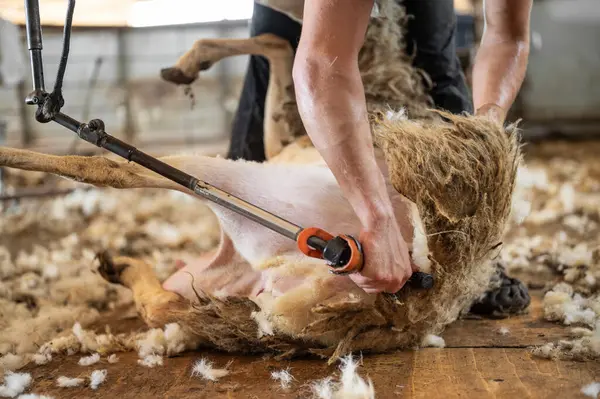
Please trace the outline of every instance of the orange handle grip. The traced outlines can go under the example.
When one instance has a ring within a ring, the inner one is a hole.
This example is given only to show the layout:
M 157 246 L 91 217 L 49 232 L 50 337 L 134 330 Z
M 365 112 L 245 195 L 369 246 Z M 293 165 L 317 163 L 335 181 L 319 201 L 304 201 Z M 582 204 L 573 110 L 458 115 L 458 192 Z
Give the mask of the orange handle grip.
M 334 238 L 331 234 L 321 229 L 314 227 L 303 229 L 297 236 L 296 240 L 299 249 L 306 255 L 314 258 L 323 259 L 323 250 L 313 249 L 309 246 L 308 241 L 310 237 L 317 237 L 327 242 Z
M 313 227 L 301 230 L 297 235 L 296 238 L 299 249 L 306 255 L 312 257 L 326 260 L 333 274 L 346 274 L 358 272 L 362 270 L 364 263 L 364 256 L 359 242 L 351 236 L 345 235 L 340 235 L 336 237 L 321 229 Z M 414 272 L 406 285 L 418 289 L 429 289 L 433 287 L 434 283 L 434 279 L 432 275 L 421 272 Z
M 362 250 L 359 243 L 352 236 L 342 235 L 335 237 L 329 233 L 321 229 L 312 227 L 301 230 L 296 239 L 299 248 L 305 255 L 316 258 L 327 260 L 333 273 L 338 274 L 345 274 L 359 272 L 363 266 L 363 257 Z M 310 240 L 318 243 L 317 248 L 313 245 L 308 244 Z
M 337 274 L 346 274 L 358 272 L 362 270 L 364 263 L 364 258 L 362 250 L 359 244 L 353 237 L 345 235 L 341 235 L 337 237 L 345 241 L 345 243 L 349 249 L 349 259 L 340 265 L 335 266 L 337 267 L 332 267 L 332 271 Z

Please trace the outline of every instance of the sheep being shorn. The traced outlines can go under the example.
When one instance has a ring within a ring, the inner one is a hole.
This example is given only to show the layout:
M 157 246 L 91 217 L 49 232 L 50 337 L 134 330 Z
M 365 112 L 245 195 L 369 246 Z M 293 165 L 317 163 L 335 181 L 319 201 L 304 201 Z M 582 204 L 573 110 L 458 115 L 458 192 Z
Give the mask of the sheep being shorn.
M 190 84 L 198 78 L 200 72 L 209 68 L 221 59 L 232 56 L 247 54 L 263 56 L 269 61 L 270 71 L 264 118 L 264 149 L 267 160 L 280 163 L 315 161 L 322 161 L 319 155 L 313 148 L 310 152 L 307 148 L 312 146 L 300 119 L 296 103 L 292 78 L 293 52 L 288 41 L 271 34 L 262 34 L 248 39 L 200 39 L 184 54 L 177 61 L 174 66 L 161 71 L 162 78 L 175 84 Z M 393 110 L 403 109 L 410 119 L 433 122 L 440 117 L 430 109 L 433 104 L 428 94 L 430 83 L 427 73 L 412 66 L 412 56 L 406 52 L 407 47 L 404 38 L 406 23 L 411 16 L 407 15 L 402 3 L 394 0 L 376 0 L 373 8 L 364 43 L 359 53 L 358 62 L 371 121 L 375 121 Z M 507 276 L 499 262 L 487 290 L 470 310 L 479 314 L 504 316 L 521 312 L 529 306 L 530 298 L 524 285 L 519 281 Z M 258 2 L 283 13 L 301 25 L 304 0 L 265 0 Z
M 419 345 L 427 334 L 438 334 L 487 291 L 488 283 L 496 269 L 491 260 L 496 255 L 509 217 L 513 189 L 520 157 L 516 128 L 482 117 L 441 114 L 431 111 L 421 75 L 410 66 L 408 57 L 402 55 L 401 27 L 396 22 L 402 17 L 402 8 L 394 2 L 380 2 L 381 18 L 373 18 L 360 59 L 378 162 L 385 177 L 404 238 L 411 249 L 414 263 L 437 279 L 433 289 L 421 292 L 407 287 L 396 295 L 367 295 L 347 277 L 331 275 L 322 261 L 300 255 L 294 242 L 209 202 L 221 225 L 221 245 L 200 273 L 186 281 L 187 290 L 172 286 L 168 279 L 162 286 L 148 263 L 129 257 L 99 253 L 99 272 L 107 281 L 130 288 L 138 311 L 151 328 L 178 322 L 192 346 L 209 346 L 232 352 L 272 352 L 282 356 L 310 353 L 335 359 L 351 351 L 379 352 Z M 307 138 L 297 114 L 291 82 L 292 49 L 277 37 L 265 35 L 249 39 L 200 40 L 171 68 L 163 71 L 163 78 L 180 83 L 192 83 L 199 71 L 227 56 L 252 53 L 265 55 L 272 67 L 265 121 L 265 150 L 269 161 L 262 164 L 191 155 L 168 156 L 161 160 L 297 224 L 319 226 L 331 232 L 357 235 L 361 227 L 333 176 Z M 0 166 L 51 173 L 98 186 L 107 186 L 121 189 L 147 187 L 194 193 L 137 165 L 98 157 L 54 156 L 0 147 Z M 407 112 L 388 113 L 389 109 L 405 108 Z
M 189 281 L 197 294 L 182 296 L 164 289 L 148 264 L 132 258 L 101 255 L 99 271 L 106 280 L 131 288 L 138 312 L 150 327 L 160 327 L 176 321 L 194 343 L 234 352 L 273 352 L 283 355 L 314 353 L 334 359 L 351 351 L 378 352 L 418 345 L 426 334 L 438 334 L 484 292 L 494 269 L 491 260 L 495 255 L 510 214 L 512 195 L 520 153 L 515 130 L 483 117 L 443 115 L 448 120 L 426 123 L 399 118 L 374 122 L 374 136 L 381 167 L 388 182 L 395 210 L 404 215 L 402 232 L 411 249 L 423 234 L 426 238 L 426 256 L 413 254 L 413 261 L 436 278 L 434 289 L 423 292 L 406 287 L 397 295 L 367 295 L 346 276 L 336 276 L 329 273 L 323 261 L 306 257 L 297 251 L 295 243 L 214 204 L 208 204 L 219 219 L 223 236 L 232 242 L 237 253 L 230 258 L 218 252 L 202 274 Z M 319 161 L 307 163 L 278 163 L 276 159 L 263 164 L 208 157 L 182 155 L 160 158 L 170 164 L 292 221 L 318 225 L 329 231 L 356 235 L 360 227 L 330 171 Z M 59 157 L 0 147 L 0 166 L 49 172 L 96 185 L 120 188 L 153 187 L 173 189 L 189 193 L 186 189 L 134 164 L 113 161 L 100 157 Z M 314 151 L 312 147 L 297 148 L 301 152 Z

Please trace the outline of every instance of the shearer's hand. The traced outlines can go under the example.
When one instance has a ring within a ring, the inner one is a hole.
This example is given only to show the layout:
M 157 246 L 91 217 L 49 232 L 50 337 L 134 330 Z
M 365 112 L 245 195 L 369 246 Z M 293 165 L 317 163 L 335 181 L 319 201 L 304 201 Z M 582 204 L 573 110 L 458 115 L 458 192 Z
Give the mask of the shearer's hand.
M 360 273 L 350 274 L 350 278 L 367 293 L 394 293 L 401 289 L 416 269 L 411 262 L 407 246 L 401 235 L 401 231 L 395 217 L 391 216 L 377 223 L 371 228 L 363 229 L 359 237 L 364 256 L 364 266 Z

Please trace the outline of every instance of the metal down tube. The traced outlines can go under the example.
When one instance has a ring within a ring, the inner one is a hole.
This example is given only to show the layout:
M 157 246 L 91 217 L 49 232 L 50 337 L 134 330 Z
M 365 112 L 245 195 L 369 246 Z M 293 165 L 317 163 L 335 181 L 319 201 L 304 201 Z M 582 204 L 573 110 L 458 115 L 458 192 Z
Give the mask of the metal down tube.
M 213 186 L 144 153 L 132 146 L 104 132 L 104 123 L 100 120 L 96 119 L 86 123 L 80 122 L 60 112 L 59 108 L 51 111 L 50 118 L 37 120 L 43 122 L 51 120 L 74 132 L 82 139 L 153 171 L 164 177 L 185 187 L 208 200 L 220 205 L 258 223 L 295 241 L 302 228 L 292 223 Z M 34 86 L 34 90 L 26 99 L 27 104 L 38 105 L 38 112 L 48 98 L 48 94 L 45 90 L 44 85 L 42 55 L 42 36 L 39 12 L 39 0 L 25 0 L 25 7 L 27 23 L 27 37 L 31 58 L 31 63 Z M 63 50 L 56 86 L 60 90 L 69 47 L 71 22 L 75 2 L 70 0 L 65 27 Z M 314 248 L 323 251 L 327 245 L 326 241 L 318 237 L 309 237 L 308 244 Z
M 193 191 L 197 194 L 229 209 L 289 238 L 295 241 L 298 234 L 302 229 L 298 226 L 274 215 L 241 199 L 208 184 L 208 183 L 197 180 Z
M 39 0 L 25 0 L 26 26 L 28 48 L 30 52 L 31 60 L 30 58 L 31 65 L 34 91 L 41 95 L 45 90 L 42 56 L 42 33 L 40 21 L 39 4 Z
M 88 124 L 83 124 L 64 114 L 59 113 L 55 116 L 54 121 L 67 128 L 77 133 L 80 138 L 138 164 L 157 173 L 162 176 L 179 184 L 191 190 L 195 193 L 209 200 L 248 218 L 295 241 L 297 234 L 301 231 L 301 227 L 287 221 L 239 198 L 215 187 L 140 151 L 134 147 L 104 132 L 103 126 L 99 128 L 95 124 L 102 123 L 98 121 L 92 121 Z

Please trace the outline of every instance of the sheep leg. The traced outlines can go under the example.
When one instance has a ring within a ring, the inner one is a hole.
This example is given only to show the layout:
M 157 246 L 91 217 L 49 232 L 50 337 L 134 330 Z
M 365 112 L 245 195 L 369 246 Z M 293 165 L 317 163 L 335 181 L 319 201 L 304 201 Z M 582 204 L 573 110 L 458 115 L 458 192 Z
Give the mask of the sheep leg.
M 193 261 L 181 268 L 163 282 L 162 286 L 165 290 L 178 293 L 187 299 L 193 301 L 197 299 L 196 295 L 200 292 L 206 292 L 217 297 L 247 297 L 256 295 L 260 288 L 261 278 L 261 272 L 253 270 L 249 263 L 243 259 L 235 249 L 231 240 L 222 229 L 220 244 L 216 251 L 211 256 Z
M 122 285 L 132 290 L 136 310 L 148 325 L 153 328 L 161 328 L 168 323 L 177 322 L 177 314 L 191 309 L 191 302 L 175 293 L 164 290 L 154 272 L 148 264 L 140 260 L 128 257 L 118 257 L 112 258 L 108 253 L 104 252 L 97 255 L 99 262 L 98 271 L 103 278 L 109 282 Z
M 295 223 L 313 208 L 312 204 L 302 200 L 303 196 L 310 195 L 311 191 L 315 191 L 316 200 L 324 195 L 329 197 L 327 191 L 332 191 L 336 201 L 344 201 L 335 185 L 335 180 L 322 168 L 315 170 L 296 165 L 291 171 L 284 165 L 257 164 L 231 161 L 209 157 L 186 155 L 159 158 L 164 162 L 269 211 L 287 218 L 293 217 Z M 50 173 L 97 186 L 120 188 L 167 188 L 187 193 L 201 199 L 201 197 L 185 188 L 136 164 L 115 161 L 102 157 L 68 156 L 55 156 L 24 150 L 0 147 L 0 167 L 4 166 L 19 169 Z M 235 213 L 213 203 L 209 203 L 226 234 L 234 240 L 236 250 L 254 265 L 270 258 L 284 250 L 295 250 L 294 242 Z M 331 212 L 323 210 L 332 222 L 353 220 L 350 216 L 333 217 Z M 289 201 L 302 201 L 302 206 L 298 209 L 289 206 Z M 289 181 L 289 173 L 297 174 L 298 178 L 294 183 Z M 304 182 L 293 191 L 299 193 L 292 196 L 287 192 L 301 182 Z M 322 221 L 324 217 L 313 212 L 314 219 Z M 343 210 L 349 211 L 341 203 Z M 325 228 L 332 227 L 328 222 Z M 289 184 L 283 185 L 284 180 Z M 311 224 L 317 223 L 309 220 Z
M 255 37 L 244 39 L 202 39 L 195 42 L 192 48 L 179 58 L 174 67 L 166 68 L 161 71 L 162 78 L 170 82 L 178 84 L 189 84 L 195 81 L 200 71 L 208 69 L 215 63 L 224 58 L 239 55 L 255 55 L 264 56 L 270 62 L 270 73 L 265 107 L 264 138 L 266 160 L 280 153 L 284 146 L 292 141 L 297 132 L 298 126 L 290 126 L 287 118 L 283 116 L 284 108 L 290 104 L 295 104 L 295 95 L 292 77 L 293 51 L 290 45 L 287 41 L 272 34 L 263 34 Z M 301 121 L 297 118 L 297 123 Z
M 212 291 L 219 285 L 214 283 L 220 277 L 210 276 L 202 280 L 200 285 L 194 283 L 193 295 L 189 298 L 163 288 L 152 268 L 149 264 L 141 260 L 129 257 L 121 256 L 112 257 L 107 251 L 97 253 L 96 258 L 99 262 L 98 271 L 103 278 L 110 283 L 122 285 L 128 288 L 132 291 L 134 301 L 137 311 L 150 327 L 161 327 L 168 323 L 181 321 L 179 317 L 181 313 L 190 312 L 193 304 L 210 302 L 208 298 L 215 298 Z M 221 274 L 227 274 L 231 268 L 224 267 Z M 189 276 L 188 284 L 192 285 L 192 276 Z
M 123 189 L 128 188 L 161 188 L 172 189 L 184 192 L 189 192 L 183 187 L 136 164 L 123 162 L 117 162 L 101 156 L 56 156 L 25 150 L 4 147 L 0 147 L 0 166 L 32 171 L 45 172 L 61 176 L 66 178 L 100 187 L 110 187 Z

